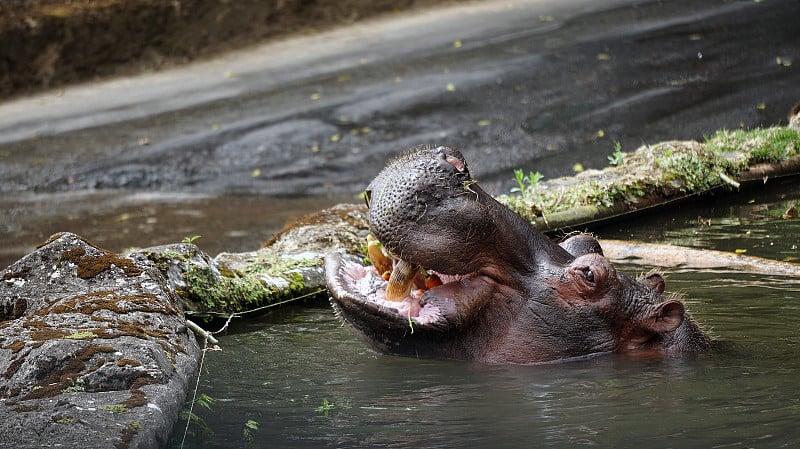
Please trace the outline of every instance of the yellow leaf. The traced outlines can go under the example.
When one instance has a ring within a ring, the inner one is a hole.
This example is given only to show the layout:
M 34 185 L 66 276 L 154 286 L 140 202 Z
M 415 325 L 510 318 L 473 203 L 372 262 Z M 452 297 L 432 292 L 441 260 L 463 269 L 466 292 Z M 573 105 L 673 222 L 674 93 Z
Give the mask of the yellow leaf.
M 310 97 L 311 100 L 319 100 L 321 97 L 322 96 L 318 93 L 312 93 Z
M 461 40 L 457 40 L 453 42 L 454 49 L 455 48 L 461 48 L 462 46 L 462 42 Z
M 481 127 L 490 125 L 491 124 L 491 120 L 485 119 L 484 120 L 480 120 L 477 122 L 478 126 L 482 126 Z
M 766 108 L 766 104 L 763 102 L 760 103 L 756 105 L 756 109 L 761 110 L 765 110 Z
M 339 133 L 335 134 L 330 137 L 330 141 L 333 142 L 338 142 L 340 139 L 341 137 Z
M 599 53 L 597 56 L 597 60 L 600 61 L 608 61 L 611 59 L 611 55 L 610 55 L 606 53 Z
M 747 250 L 745 249 L 735 249 L 734 253 L 735 252 L 737 254 L 743 254 L 747 252 Z
M 572 168 L 575 173 L 579 173 L 585 170 L 582 164 L 580 163 L 575 163 Z
M 251 176 L 255 178 L 255 177 L 259 177 L 261 173 L 261 170 L 259 169 L 255 169 L 251 172 Z
M 452 92 L 456 90 L 456 88 L 454 84 L 452 83 L 448 83 L 446 87 L 446 89 L 448 92 Z

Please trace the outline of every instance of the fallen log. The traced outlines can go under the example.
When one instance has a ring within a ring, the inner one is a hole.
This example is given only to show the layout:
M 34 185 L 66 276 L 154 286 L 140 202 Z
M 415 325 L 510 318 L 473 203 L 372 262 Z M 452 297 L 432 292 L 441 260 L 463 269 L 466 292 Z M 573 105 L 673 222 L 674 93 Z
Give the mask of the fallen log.
M 800 175 L 800 135 L 796 129 L 783 126 L 745 131 L 720 131 L 703 143 L 692 141 L 674 141 L 642 146 L 634 152 L 614 154 L 614 164 L 602 170 L 586 170 L 574 176 L 522 185 L 517 195 L 501 195 L 497 199 L 545 232 L 596 225 L 656 207 L 663 207 L 672 203 L 723 191 L 735 192 L 742 186 L 760 183 L 765 184 L 771 180 Z

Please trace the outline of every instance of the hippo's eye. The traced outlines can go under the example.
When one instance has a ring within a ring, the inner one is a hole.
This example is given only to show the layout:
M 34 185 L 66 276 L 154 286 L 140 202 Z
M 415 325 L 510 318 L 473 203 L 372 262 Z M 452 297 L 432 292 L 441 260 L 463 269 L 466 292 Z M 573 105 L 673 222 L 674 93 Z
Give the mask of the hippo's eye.
M 595 281 L 595 277 L 594 272 L 590 269 L 592 268 L 587 268 L 585 272 L 585 276 L 587 281 L 591 283 L 594 283 Z

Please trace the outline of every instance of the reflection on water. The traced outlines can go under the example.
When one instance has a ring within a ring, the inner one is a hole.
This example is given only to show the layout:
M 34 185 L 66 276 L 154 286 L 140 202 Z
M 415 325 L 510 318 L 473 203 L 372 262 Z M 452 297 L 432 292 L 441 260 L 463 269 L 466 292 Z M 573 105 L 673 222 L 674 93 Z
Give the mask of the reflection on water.
M 166 194 L 105 191 L 38 194 L 25 192 L 0 197 L 0 210 L 3 214 L 0 224 L 0 270 L 22 257 L 54 233 L 66 231 L 73 232 L 107 249 L 118 252 L 133 248 L 180 242 L 183 238 L 198 235 L 203 236 L 195 242 L 202 250 L 213 256 L 223 251 L 238 252 L 253 250 L 292 219 L 341 202 L 354 202 L 352 196 L 303 198 L 280 198 L 257 196 L 227 196 L 217 197 L 170 193 Z
M 750 274 L 676 271 L 667 275 L 668 291 L 685 293 L 688 310 L 723 345 L 714 353 L 653 360 L 614 355 L 536 366 L 491 366 L 445 361 L 420 360 L 374 354 L 338 323 L 328 307 L 286 307 L 253 320 L 239 322 L 220 340 L 223 351 L 209 353 L 198 391 L 217 399 L 212 411 L 194 409 L 215 433 L 203 437 L 195 426 L 186 447 L 228 448 L 253 447 L 453 447 L 751 448 L 800 447 L 800 391 L 797 378 L 800 365 L 800 287 L 795 279 Z M 656 217 L 606 231 L 612 237 L 657 235 L 660 241 L 685 238 L 686 233 L 706 248 L 747 248 L 749 253 L 785 258 L 797 255 L 800 220 L 782 220 L 776 212 L 798 197 L 785 188 L 775 198 L 758 200 L 762 208 L 749 203 L 692 207 L 670 212 L 671 221 Z M 243 431 L 248 419 L 259 423 L 248 440 Z M 179 423 L 169 447 L 179 447 L 183 428 Z M 711 227 L 697 225 L 698 212 L 712 219 Z M 641 266 L 620 266 L 626 273 L 639 274 Z

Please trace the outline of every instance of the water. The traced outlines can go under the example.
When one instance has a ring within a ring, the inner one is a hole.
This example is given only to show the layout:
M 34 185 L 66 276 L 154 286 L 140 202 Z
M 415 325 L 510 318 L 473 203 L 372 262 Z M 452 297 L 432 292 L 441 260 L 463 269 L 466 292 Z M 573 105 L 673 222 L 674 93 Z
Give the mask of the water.
M 713 353 L 652 359 L 613 355 L 535 366 L 488 366 L 470 363 L 413 359 L 374 354 L 337 322 L 327 305 L 282 308 L 255 319 L 238 322 L 220 340 L 221 351 L 207 354 L 199 391 L 216 399 L 213 410 L 194 409 L 214 433 L 203 436 L 195 425 L 185 447 L 217 448 L 264 447 L 415 447 L 448 448 L 474 447 L 723 448 L 771 448 L 800 446 L 800 389 L 797 384 L 800 364 L 800 285 L 796 279 L 739 273 L 675 270 L 667 270 L 668 291 L 685 293 L 688 310 L 723 345 Z M 661 214 L 607 228 L 600 234 L 618 238 L 631 235 L 662 241 L 689 239 L 701 247 L 748 249 L 748 253 L 783 259 L 797 256 L 800 221 L 775 218 L 800 199 L 800 188 L 785 184 L 763 194 L 750 193 L 738 203 L 718 200 L 670 211 L 668 220 Z M 177 425 L 170 447 L 179 447 L 183 423 Z M 247 420 L 257 421 L 258 429 L 245 438 L 244 431 Z M 697 213 L 712 220 L 711 227 L 698 225 Z M 620 266 L 626 273 L 640 273 L 642 266 Z M 324 400 L 333 405 L 324 411 Z
M 212 257 L 221 252 L 241 252 L 255 250 L 288 222 L 296 218 L 342 202 L 354 202 L 355 195 L 319 197 L 288 198 L 241 195 L 212 196 L 200 194 L 160 193 L 113 191 L 81 191 L 83 192 L 49 193 L 20 192 L 13 195 L 0 195 L 0 270 L 33 251 L 38 244 L 48 239 L 54 233 L 68 231 L 75 233 L 102 247 L 115 252 L 126 252 L 132 249 L 179 242 L 186 237 L 201 236 L 193 242 Z

